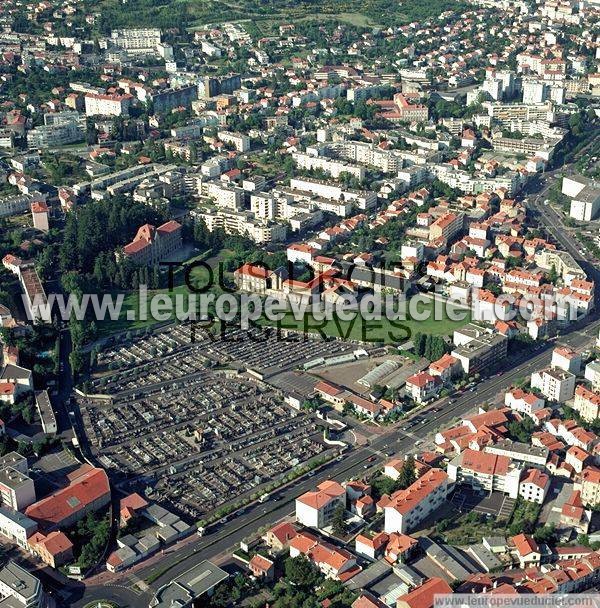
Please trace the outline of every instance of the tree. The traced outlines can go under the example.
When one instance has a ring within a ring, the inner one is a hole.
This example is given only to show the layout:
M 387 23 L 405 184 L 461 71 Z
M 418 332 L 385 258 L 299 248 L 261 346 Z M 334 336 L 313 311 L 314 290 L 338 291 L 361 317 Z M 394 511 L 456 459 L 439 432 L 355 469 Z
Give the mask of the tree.
M 332 516 L 332 528 L 335 535 L 340 536 L 345 535 L 347 531 L 347 527 L 345 521 L 345 505 L 339 504 L 335 509 Z
M 409 455 L 405 460 L 400 471 L 399 476 L 397 482 L 397 489 L 406 489 L 416 481 L 415 462 L 413 455 Z
M 321 574 L 317 567 L 303 555 L 292 558 L 286 558 L 284 565 L 284 570 L 286 579 L 295 585 L 302 588 L 311 589 L 321 580 Z

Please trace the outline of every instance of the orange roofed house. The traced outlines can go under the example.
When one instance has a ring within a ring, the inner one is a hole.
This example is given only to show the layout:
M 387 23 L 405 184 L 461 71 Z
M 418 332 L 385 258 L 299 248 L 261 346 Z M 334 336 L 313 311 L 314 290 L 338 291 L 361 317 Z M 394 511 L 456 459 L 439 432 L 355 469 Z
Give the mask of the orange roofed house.
M 25 514 L 39 524 L 43 530 L 53 530 L 70 526 L 90 513 L 96 511 L 110 502 L 110 490 L 108 477 L 103 469 L 84 465 L 68 476 L 70 484 L 39 501 L 32 504 L 25 510 Z
M 53 568 L 57 567 L 72 560 L 73 558 L 73 545 L 69 539 L 63 532 L 57 531 L 53 531 L 46 535 L 41 532 L 37 532 L 28 538 L 28 543 L 32 551 L 37 555 L 47 564 Z
M 407 594 L 398 597 L 396 606 L 399 608 L 432 608 L 434 604 L 435 595 L 444 595 L 453 593 L 452 589 L 447 582 L 440 578 L 435 577 L 429 579 L 424 583 Z
M 141 265 L 154 265 L 175 253 L 182 247 L 182 235 L 181 237 L 182 226 L 177 221 L 172 220 L 161 225 L 157 228 L 150 224 L 145 224 L 139 228 L 132 242 L 123 247 L 123 255 Z
M 320 529 L 327 526 L 331 519 L 336 508 L 340 505 L 346 506 L 346 490 L 338 483 L 330 479 L 319 484 L 316 490 L 307 492 L 296 499 L 296 518 L 299 523 L 309 527 Z

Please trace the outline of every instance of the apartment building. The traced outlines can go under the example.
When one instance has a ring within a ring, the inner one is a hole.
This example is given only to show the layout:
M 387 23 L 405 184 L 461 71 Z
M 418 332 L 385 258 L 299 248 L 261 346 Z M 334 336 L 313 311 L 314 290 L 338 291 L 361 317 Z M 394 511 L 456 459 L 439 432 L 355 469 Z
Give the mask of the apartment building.
M 21 566 L 10 558 L 0 570 L 0 603 L 11 608 L 44 608 L 47 604 L 47 600 L 40 581 Z
M 127 93 L 122 95 L 118 94 L 85 94 L 85 112 L 87 116 L 118 116 L 125 117 L 129 115 L 129 110 L 132 104 L 133 96 Z
M 317 486 L 316 490 L 307 492 L 297 498 L 295 502 L 296 510 L 296 521 L 304 526 L 320 529 L 326 527 L 330 522 L 334 512 L 339 505 L 346 506 L 346 490 L 338 483 L 332 480 L 328 480 L 321 483 Z
M 55 530 L 47 534 L 40 532 L 35 532 L 28 540 L 29 549 L 38 556 L 41 560 L 52 568 L 56 568 L 73 560 L 73 544 L 63 532 Z
M 545 400 L 532 393 L 519 389 L 512 389 L 506 393 L 504 402 L 506 406 L 511 408 L 513 411 L 517 411 L 529 415 L 530 417 L 537 411 L 543 408 L 545 404 Z
M 438 376 L 432 375 L 426 371 L 422 371 L 410 377 L 406 380 L 406 393 L 418 404 L 424 403 L 433 398 L 439 393 L 443 385 L 442 379 Z
M 226 234 L 237 234 L 244 235 L 258 243 L 278 242 L 286 240 L 287 230 L 285 225 L 267 221 L 261 218 L 256 218 L 252 212 L 220 209 L 216 210 L 208 209 L 193 210 L 190 214 L 195 220 L 202 219 L 210 232 L 218 228 L 223 229 Z
M 34 228 L 35 228 L 43 232 L 49 232 L 49 209 L 47 203 L 43 201 L 38 202 L 32 202 L 31 207 L 32 219 Z
M 575 390 L 575 394 L 572 407 L 578 412 L 582 419 L 588 422 L 593 422 L 599 418 L 600 414 L 600 395 L 588 389 L 582 385 L 578 385 Z
M 461 233 L 464 225 L 464 215 L 459 213 L 445 213 L 434 221 L 429 228 L 429 240 L 434 241 L 441 238 L 448 242 Z
M 522 473 L 522 469 L 514 465 L 509 457 L 504 455 L 472 450 L 467 448 L 455 457 L 448 463 L 447 472 L 451 482 L 468 485 L 477 490 L 483 490 L 487 492 L 496 491 L 508 494 L 510 498 L 517 498 L 519 493 L 519 485 Z
M 575 375 L 565 370 L 548 368 L 532 374 L 531 379 L 531 387 L 539 390 L 549 401 L 562 402 L 567 401 L 573 397 L 575 388 Z
M 600 504 L 600 470 L 596 467 L 587 467 L 582 471 L 581 478 L 581 499 L 585 505 L 594 506 Z
M 155 51 L 161 40 L 161 29 L 148 27 L 146 28 L 125 28 L 112 30 L 110 37 L 110 41 L 116 46 L 126 51 L 131 54 L 146 54 Z
M 123 254 L 136 263 L 142 265 L 154 265 L 177 252 L 182 247 L 182 235 L 181 237 L 182 226 L 177 221 L 172 220 L 158 227 L 158 228 L 150 224 L 145 224 L 139 228 L 132 242 L 123 247 Z
M 405 490 L 400 490 L 389 496 L 383 496 L 377 505 L 384 510 L 385 521 L 384 530 L 387 534 L 398 532 L 407 533 L 415 528 L 426 518 L 446 502 L 449 476 L 442 469 L 432 468 Z
M 237 151 L 242 152 L 246 152 L 250 149 L 251 145 L 251 141 L 249 137 L 240 133 L 236 133 L 229 131 L 221 130 L 217 132 L 217 136 L 222 142 L 230 144 L 234 146 Z
M 27 144 L 29 148 L 45 148 L 61 146 L 84 141 L 85 137 L 85 133 L 80 122 L 69 122 L 71 123 L 45 125 L 41 125 L 31 130 L 27 134 Z
M 600 183 L 583 176 L 576 176 L 572 177 L 563 177 L 562 188 L 562 193 L 571 198 L 570 211 L 570 216 L 575 219 L 581 221 L 590 221 L 596 218 L 600 209 Z
M 27 212 L 30 208 L 31 203 L 35 200 L 45 200 L 45 198 L 36 197 L 26 194 L 12 196 L 0 198 L 0 218 L 19 214 Z
M 0 506 L 0 533 L 23 549 L 28 549 L 28 539 L 33 533 L 37 531 L 37 523 L 18 511 L 4 506 Z
M 539 504 L 543 504 L 545 498 L 550 486 L 550 476 L 544 472 L 536 468 L 531 468 L 525 472 L 524 476 L 521 480 L 519 487 L 519 494 L 525 501 L 532 502 Z
M 561 346 L 554 349 L 552 353 L 551 367 L 561 369 L 576 374 L 580 373 L 581 363 L 581 354 L 566 346 Z
M 344 173 L 356 178 L 360 182 L 364 181 L 366 171 L 365 167 L 347 162 L 331 159 L 320 156 L 314 156 L 300 152 L 293 152 L 292 157 L 297 166 L 302 169 L 311 170 L 319 169 L 329 174 L 334 178 L 338 178 Z
M 178 107 L 183 107 L 187 108 L 191 107 L 192 103 L 198 99 L 198 87 L 195 85 L 188 85 L 179 87 L 169 88 L 156 92 L 152 92 L 148 97 L 153 106 L 154 112 L 161 113 L 167 113 Z
M 290 188 L 305 192 L 308 192 L 324 199 L 348 202 L 362 210 L 369 210 L 374 208 L 377 203 L 377 197 L 376 193 L 372 191 L 347 189 L 334 182 L 309 178 L 292 178 L 290 181 Z
M 500 334 L 484 334 L 479 337 L 473 339 L 454 349 L 451 353 L 452 356 L 459 360 L 464 373 L 469 375 L 494 366 L 505 358 L 507 353 L 508 339 L 504 336 Z
M 493 444 L 485 446 L 484 451 L 488 453 L 504 456 L 508 458 L 512 461 L 520 462 L 529 466 L 533 466 L 541 468 L 544 467 L 548 459 L 549 451 L 546 447 L 540 447 L 507 439 L 502 439 Z
M 35 502 L 36 498 L 34 482 L 27 474 L 9 466 L 0 469 L 0 498 L 2 506 L 18 511 L 22 510 Z
M 19 279 L 24 295 L 23 301 L 28 317 L 34 324 L 42 322 L 50 322 L 50 312 L 48 309 L 48 303 L 46 294 L 38 274 L 34 267 L 27 267 L 19 270 Z

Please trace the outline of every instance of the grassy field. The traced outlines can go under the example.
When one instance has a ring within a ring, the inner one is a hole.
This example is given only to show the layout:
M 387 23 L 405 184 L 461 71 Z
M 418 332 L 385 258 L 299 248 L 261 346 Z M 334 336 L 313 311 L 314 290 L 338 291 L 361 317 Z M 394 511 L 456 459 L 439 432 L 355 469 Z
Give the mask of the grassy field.
M 308 314 L 302 320 L 298 320 L 290 313 L 279 323 L 265 319 L 260 323 L 267 326 L 277 326 L 284 330 L 294 330 L 309 333 L 319 333 L 324 336 L 368 342 L 382 342 L 386 344 L 400 343 L 410 339 L 416 332 L 434 335 L 452 335 L 454 330 L 467 324 L 470 320 L 468 313 L 463 320 L 457 321 L 449 318 L 445 311 L 438 320 L 434 319 L 433 309 L 434 305 L 432 301 L 419 308 L 429 313 L 429 318 L 422 321 L 411 318 L 409 312 L 405 309 L 406 320 L 390 320 L 385 318 L 369 320 L 358 317 L 350 321 L 338 319 L 323 321 Z

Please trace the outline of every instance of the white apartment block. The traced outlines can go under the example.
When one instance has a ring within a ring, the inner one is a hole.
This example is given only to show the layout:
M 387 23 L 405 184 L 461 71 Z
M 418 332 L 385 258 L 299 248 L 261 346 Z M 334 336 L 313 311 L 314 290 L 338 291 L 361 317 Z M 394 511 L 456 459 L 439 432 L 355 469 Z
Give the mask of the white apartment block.
M 127 116 L 130 108 L 133 97 L 131 94 L 116 95 L 102 94 L 87 94 L 85 97 L 85 110 L 87 116 Z
M 427 472 L 410 486 L 393 494 L 389 497 L 384 495 L 378 505 L 383 506 L 385 519 L 384 530 L 387 534 L 395 532 L 407 533 L 414 529 L 425 519 L 445 503 L 447 498 L 449 477 L 443 470 L 434 468 Z
M 161 30 L 157 28 L 124 28 L 112 30 L 110 40 L 114 45 L 127 51 L 133 54 L 143 54 L 155 50 L 158 45 L 161 41 Z
M 522 469 L 513 465 L 511 461 L 507 456 L 466 449 L 448 463 L 447 472 L 451 482 L 468 485 L 477 490 L 483 490 L 487 492 L 496 491 L 508 494 L 510 498 L 517 498 Z
M 550 479 L 549 475 L 535 468 L 527 470 L 519 485 L 519 495 L 525 500 L 529 502 L 534 502 L 542 505 L 550 486 Z
M 37 531 L 38 527 L 37 522 L 14 510 L 0 506 L 0 534 L 11 540 L 24 549 L 28 549 L 28 545 L 27 538 Z
M 20 471 L 11 467 L 6 467 L 0 471 L 0 498 L 2 505 L 17 511 L 24 509 L 36 501 L 35 487 L 32 479 Z
M 0 603 L 10 607 L 37 608 L 41 608 L 46 605 L 46 598 L 40 582 L 37 578 L 11 559 L 4 566 L 0 571 Z
M 336 183 L 308 178 L 292 178 L 290 181 L 290 188 L 311 193 L 319 197 L 326 199 L 350 203 L 362 210 L 368 210 L 374 208 L 377 203 L 377 197 L 375 192 L 364 190 L 356 190 L 346 189 Z
M 346 491 L 339 483 L 329 480 L 318 485 L 316 490 L 307 492 L 296 499 L 295 503 L 296 507 L 296 518 L 297 522 L 308 527 L 320 529 L 326 527 L 330 522 L 334 512 L 340 505 L 346 506 Z
M 600 184 L 581 175 L 576 177 L 564 177 L 562 184 L 562 193 L 571 198 L 570 213 L 571 217 L 580 221 L 589 221 L 596 218 L 600 209 Z
M 222 130 L 217 132 L 217 136 L 222 142 L 230 144 L 234 146 L 237 151 L 242 152 L 246 152 L 250 149 L 251 145 L 251 141 L 249 137 L 245 135 L 228 131 Z
M 285 225 L 275 223 L 254 217 L 252 213 L 240 211 L 224 209 L 196 209 L 189 214 L 195 219 L 203 219 L 209 231 L 212 231 L 218 228 L 222 228 L 226 234 L 237 234 L 244 235 L 258 243 L 277 242 L 284 241 L 286 237 L 287 231 Z
M 532 374 L 531 379 L 531 387 L 539 390 L 549 401 L 562 402 L 567 401 L 573 397 L 575 388 L 575 375 L 565 370 L 549 368 Z
M 334 178 L 339 178 L 342 174 L 346 173 L 356 178 L 361 182 L 364 180 L 366 172 L 365 167 L 341 161 L 334 160 L 319 156 L 312 156 L 308 154 L 299 152 L 292 153 L 292 158 L 299 168 L 309 170 L 320 169 L 329 174 Z

